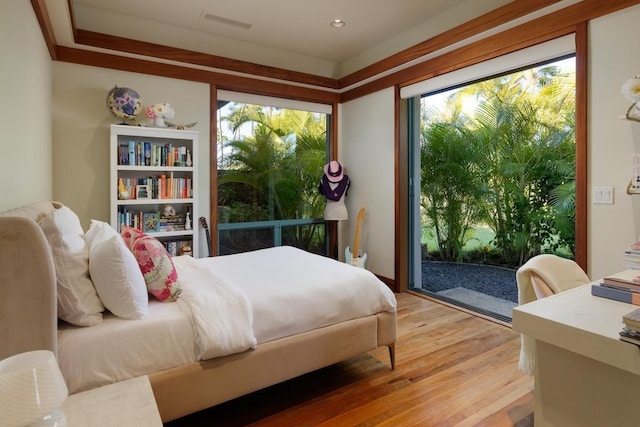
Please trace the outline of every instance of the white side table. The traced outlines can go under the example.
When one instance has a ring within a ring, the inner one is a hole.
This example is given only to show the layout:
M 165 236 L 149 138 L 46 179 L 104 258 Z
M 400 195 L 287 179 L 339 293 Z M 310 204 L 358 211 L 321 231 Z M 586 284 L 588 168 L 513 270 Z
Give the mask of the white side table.
M 67 399 L 64 406 L 68 427 L 89 427 L 93 426 L 100 427 L 163 427 L 148 376 L 142 376 L 71 395 Z

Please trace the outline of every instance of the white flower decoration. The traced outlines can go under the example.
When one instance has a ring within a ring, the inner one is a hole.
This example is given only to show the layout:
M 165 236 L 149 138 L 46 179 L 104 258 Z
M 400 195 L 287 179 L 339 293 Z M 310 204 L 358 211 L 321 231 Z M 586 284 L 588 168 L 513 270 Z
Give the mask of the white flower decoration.
M 174 117 L 174 111 L 172 107 L 171 107 L 169 103 L 164 103 L 160 104 L 154 104 L 153 109 L 156 117 L 160 117 L 164 118 L 171 119 Z
M 621 89 L 621 93 L 630 101 L 634 103 L 640 101 L 640 75 L 638 75 L 626 81 L 623 85 Z

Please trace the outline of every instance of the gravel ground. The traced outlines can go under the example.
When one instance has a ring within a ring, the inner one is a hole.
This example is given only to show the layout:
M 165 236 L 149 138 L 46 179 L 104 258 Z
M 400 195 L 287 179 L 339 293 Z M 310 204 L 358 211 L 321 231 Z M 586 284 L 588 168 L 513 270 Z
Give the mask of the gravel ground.
M 422 288 L 432 292 L 436 292 L 457 287 L 462 287 L 517 303 L 518 301 L 517 293 L 516 270 L 500 267 L 477 264 L 444 262 L 438 261 L 424 261 L 422 265 Z

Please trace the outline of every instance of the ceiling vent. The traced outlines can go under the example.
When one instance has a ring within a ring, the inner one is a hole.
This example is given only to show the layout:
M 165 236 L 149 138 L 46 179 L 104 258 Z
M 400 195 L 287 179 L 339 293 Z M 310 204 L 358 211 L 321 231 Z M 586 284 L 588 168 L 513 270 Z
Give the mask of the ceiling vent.
M 251 28 L 252 24 L 223 17 L 211 14 L 205 11 L 201 14 L 200 18 L 212 21 L 219 23 L 241 28 L 246 30 Z

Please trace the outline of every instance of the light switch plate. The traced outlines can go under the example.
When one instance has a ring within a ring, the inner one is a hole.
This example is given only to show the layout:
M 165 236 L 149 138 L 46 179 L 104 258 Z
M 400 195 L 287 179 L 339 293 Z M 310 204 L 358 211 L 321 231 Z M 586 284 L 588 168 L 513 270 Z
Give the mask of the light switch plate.
M 594 186 L 593 189 L 593 198 L 592 200 L 593 204 L 614 204 L 614 187 L 604 186 Z

